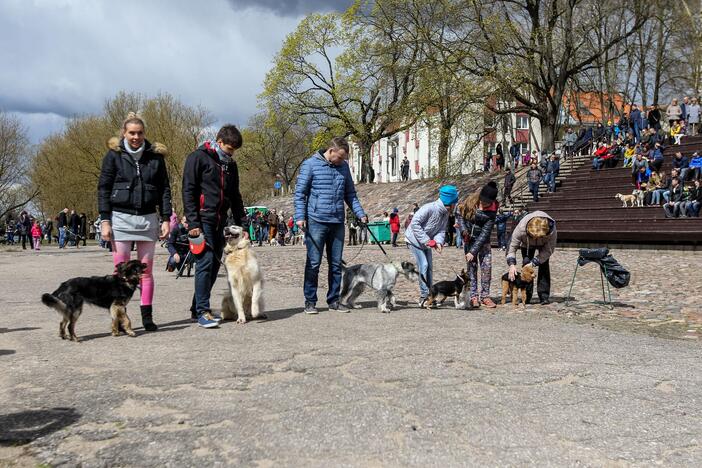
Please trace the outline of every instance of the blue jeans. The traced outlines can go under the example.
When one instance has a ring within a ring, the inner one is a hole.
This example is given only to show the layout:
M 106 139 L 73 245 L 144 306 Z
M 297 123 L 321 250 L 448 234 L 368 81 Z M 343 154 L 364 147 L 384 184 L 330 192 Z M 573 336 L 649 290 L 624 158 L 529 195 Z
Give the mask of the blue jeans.
M 670 199 L 670 194 L 671 194 L 670 190 L 665 190 L 663 193 L 663 198 L 665 203 L 667 203 Z
M 59 234 L 59 239 L 58 244 L 59 242 L 59 248 L 64 248 L 66 240 L 66 231 L 65 227 L 60 227 L 58 228 Z
M 603 161 L 599 157 L 595 157 L 592 162 L 592 165 L 593 169 L 598 170 L 600 170 L 601 169 L 603 165 Z
M 661 203 L 661 195 L 666 191 L 663 189 L 655 189 L 652 193 L 651 204 L 654 205 L 660 205 Z
M 456 246 L 457 248 L 461 248 L 463 245 L 463 239 L 461 233 L 460 228 L 455 228 L 455 240 Z
M 210 297 L 212 288 L 216 280 L 220 265 L 224 243 L 223 228 L 209 224 L 202 224 L 201 231 L 203 232 L 207 245 L 203 252 L 195 256 L 196 266 L 194 278 L 194 293 L 191 308 L 191 312 L 195 312 L 198 316 L 207 311 L 211 311 L 210 304 Z
M 420 295 L 422 299 L 429 297 L 429 288 L 427 284 L 431 285 L 432 283 L 432 272 L 433 268 L 432 257 L 432 253 L 431 249 L 427 248 L 420 249 L 412 244 L 408 244 L 409 248 L 415 259 L 417 264 L 417 268 L 420 273 L 419 283 Z M 423 278 L 426 279 L 426 284 Z
M 326 251 L 328 262 L 328 282 L 327 303 L 331 305 L 339 300 L 342 274 L 341 264 L 343 252 L 345 231 L 343 223 L 322 223 L 309 219 L 305 242 L 307 249 L 307 255 L 304 276 L 304 292 L 305 302 L 316 304 L 317 298 L 318 276 L 322 258 L 322 249 Z
M 547 173 L 544 178 L 546 180 L 544 180 L 547 185 L 549 193 L 550 192 L 555 192 L 556 180 L 556 174 L 554 173 Z
M 539 198 L 538 192 L 539 188 L 540 182 L 528 182 L 530 192 L 531 192 L 533 197 L 533 201 L 538 202 Z

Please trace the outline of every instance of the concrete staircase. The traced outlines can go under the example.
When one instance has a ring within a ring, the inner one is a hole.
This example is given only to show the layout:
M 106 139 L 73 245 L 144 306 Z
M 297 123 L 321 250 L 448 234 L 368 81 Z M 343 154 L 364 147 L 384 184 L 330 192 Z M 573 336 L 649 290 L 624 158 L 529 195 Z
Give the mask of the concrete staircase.
M 566 174 L 561 171 L 560 183 L 556 193 L 545 193 L 537 203 L 531 202 L 531 194 L 525 193 L 520 198 L 520 204 L 526 204 L 529 211 L 544 210 L 557 221 L 559 242 L 583 243 L 601 245 L 614 244 L 648 244 L 664 246 L 702 244 L 702 218 L 687 218 L 665 219 L 663 207 L 653 206 L 623 208 L 620 200 L 614 197 L 617 193 L 630 194 L 633 189 L 630 168 L 617 167 L 596 172 L 591 169 L 591 158 L 579 156 L 573 162 L 573 169 Z M 679 151 L 690 156 L 694 151 L 702 151 L 702 137 L 688 137 L 679 145 L 671 146 L 665 149 L 663 171 L 671 171 L 674 152 Z

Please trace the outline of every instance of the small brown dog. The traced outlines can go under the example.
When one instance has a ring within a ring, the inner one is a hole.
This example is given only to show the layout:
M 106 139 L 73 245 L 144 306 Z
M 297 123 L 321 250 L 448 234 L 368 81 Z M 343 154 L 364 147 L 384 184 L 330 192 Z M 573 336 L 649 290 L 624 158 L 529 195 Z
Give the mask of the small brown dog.
M 509 281 L 509 273 L 505 273 L 502 277 L 502 295 L 501 304 L 505 306 L 507 294 L 511 294 L 512 305 L 516 307 L 518 305 L 519 295 L 521 294 L 523 307 L 526 303 L 526 287 L 533 283 L 535 272 L 534 268 L 531 264 L 527 264 L 522 269 L 521 273 L 517 273 L 514 281 Z

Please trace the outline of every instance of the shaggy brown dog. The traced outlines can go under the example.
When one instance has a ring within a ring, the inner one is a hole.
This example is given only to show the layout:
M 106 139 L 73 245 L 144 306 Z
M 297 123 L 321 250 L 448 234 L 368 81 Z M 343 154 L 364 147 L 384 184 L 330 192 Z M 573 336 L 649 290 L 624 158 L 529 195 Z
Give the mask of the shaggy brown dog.
M 505 306 L 508 293 L 511 294 L 512 304 L 515 308 L 518 304 L 519 296 L 521 294 L 523 307 L 526 303 L 526 290 L 527 286 L 533 283 L 535 275 L 534 267 L 530 264 L 523 266 L 521 273 L 517 273 L 514 281 L 509 281 L 509 273 L 505 273 L 502 277 L 502 295 L 501 304 Z
M 131 323 L 126 311 L 126 307 L 139 284 L 141 276 L 147 268 L 147 265 L 137 260 L 117 264 L 114 275 L 72 278 L 64 282 L 52 294 L 44 293 L 41 299 L 44 304 L 57 310 L 62 317 L 59 330 L 59 335 L 62 339 L 79 340 L 75 332 L 75 325 L 81 313 L 84 302 L 110 310 L 112 321 L 111 331 L 113 336 L 119 336 L 120 326 L 129 336 L 137 336 L 131 327 Z

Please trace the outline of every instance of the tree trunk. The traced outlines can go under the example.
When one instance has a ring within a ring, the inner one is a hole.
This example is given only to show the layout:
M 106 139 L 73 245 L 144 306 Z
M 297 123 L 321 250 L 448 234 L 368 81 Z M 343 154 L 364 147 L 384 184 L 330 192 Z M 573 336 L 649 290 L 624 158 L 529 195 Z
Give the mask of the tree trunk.
M 359 142 L 359 149 L 361 156 L 361 183 L 368 183 L 372 181 L 371 173 L 372 167 L 371 155 L 372 145 L 363 142 Z
M 549 151 L 553 151 L 555 147 L 556 127 L 555 119 L 550 119 L 546 118 L 544 119 L 539 119 L 541 127 L 542 139 L 542 150 Z
M 440 136 L 438 150 L 438 176 L 443 177 L 447 176 L 449 171 L 448 165 L 449 161 L 450 133 L 450 128 L 446 128 L 445 126 L 440 126 Z

